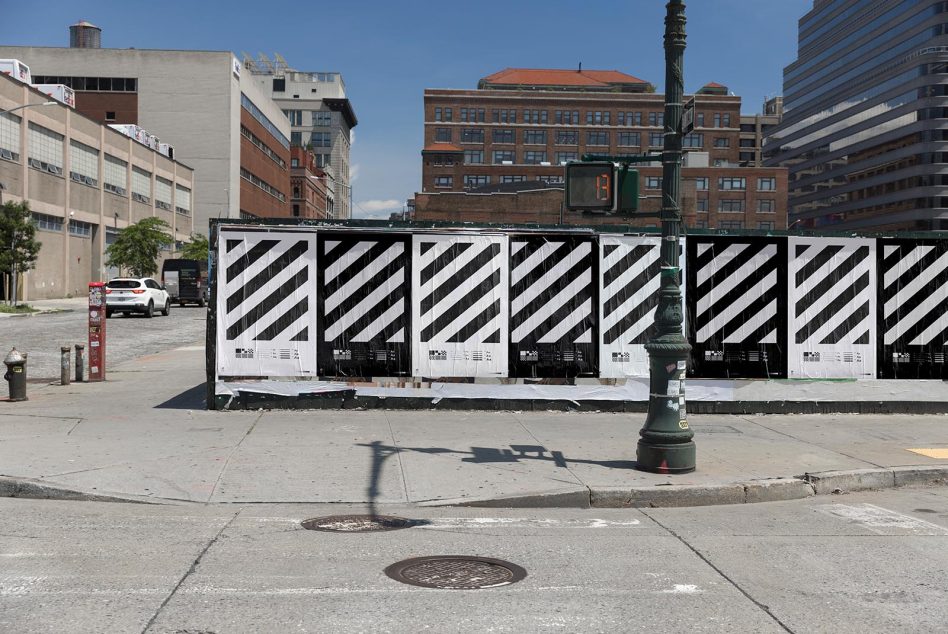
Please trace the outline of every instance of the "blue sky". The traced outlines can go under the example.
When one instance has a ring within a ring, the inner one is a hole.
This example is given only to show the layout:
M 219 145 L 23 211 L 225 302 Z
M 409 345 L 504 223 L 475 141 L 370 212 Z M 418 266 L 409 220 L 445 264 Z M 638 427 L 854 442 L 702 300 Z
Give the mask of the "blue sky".
M 356 217 L 385 217 L 420 188 L 424 88 L 475 88 L 478 79 L 506 67 L 561 68 L 616 69 L 652 82 L 663 92 L 664 68 L 662 41 L 665 0 L 484 0 L 467 2 L 404 0 L 347 0 L 282 3 L 206 0 L 146 2 L 142 0 L 45 0 L 41 3 L 6 2 L 0 40 L 7 45 L 68 46 L 68 25 L 84 18 L 102 27 L 104 47 L 228 50 L 253 54 L 279 52 L 299 71 L 341 71 L 359 121 L 352 150 L 354 213 Z M 685 89 L 688 93 L 714 80 L 742 97 L 743 113 L 759 112 L 764 98 L 782 92 L 782 69 L 796 58 L 797 20 L 812 8 L 812 0 L 686 0 L 688 47 L 685 54 Z

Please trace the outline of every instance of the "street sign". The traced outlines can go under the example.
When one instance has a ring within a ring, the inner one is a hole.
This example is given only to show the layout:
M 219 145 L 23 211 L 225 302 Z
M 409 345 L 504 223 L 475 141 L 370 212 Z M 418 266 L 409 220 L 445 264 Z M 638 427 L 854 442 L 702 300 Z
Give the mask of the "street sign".
M 681 133 L 683 136 L 688 134 L 694 130 L 695 116 L 695 99 L 693 96 L 684 106 L 681 121 Z

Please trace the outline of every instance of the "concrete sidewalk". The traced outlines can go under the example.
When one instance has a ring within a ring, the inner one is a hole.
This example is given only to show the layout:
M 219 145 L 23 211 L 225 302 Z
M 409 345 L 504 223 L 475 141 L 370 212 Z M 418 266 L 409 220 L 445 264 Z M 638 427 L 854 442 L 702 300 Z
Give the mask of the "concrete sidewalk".
M 46 300 L 24 301 L 18 303 L 28 305 L 37 311 L 30 313 L 0 313 L 0 319 L 7 318 L 38 315 L 46 313 L 57 312 L 65 312 L 81 310 L 85 310 L 88 305 L 88 298 L 84 297 L 69 298 Z
M 645 414 L 546 412 L 463 412 L 368 410 L 254 411 L 204 411 L 204 347 L 197 344 L 109 368 L 108 382 L 30 387 L 28 402 L 0 404 L 0 494 L 38 497 L 113 496 L 137 500 L 212 503 L 280 502 L 386 504 L 464 504 L 514 506 L 668 506 L 754 502 L 904 484 L 944 482 L 948 476 L 948 415 L 873 415 L 691 415 L 698 451 L 698 470 L 691 474 L 671 476 L 644 473 L 634 470 L 635 446 Z

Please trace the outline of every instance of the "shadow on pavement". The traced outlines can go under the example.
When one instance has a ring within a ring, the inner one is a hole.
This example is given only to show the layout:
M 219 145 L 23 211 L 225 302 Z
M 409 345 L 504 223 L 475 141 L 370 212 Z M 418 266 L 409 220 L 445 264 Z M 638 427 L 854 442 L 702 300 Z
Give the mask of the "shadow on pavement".
M 206 392 L 205 383 L 200 384 L 181 393 L 162 403 L 155 406 L 156 409 L 195 409 L 202 410 L 206 408 Z

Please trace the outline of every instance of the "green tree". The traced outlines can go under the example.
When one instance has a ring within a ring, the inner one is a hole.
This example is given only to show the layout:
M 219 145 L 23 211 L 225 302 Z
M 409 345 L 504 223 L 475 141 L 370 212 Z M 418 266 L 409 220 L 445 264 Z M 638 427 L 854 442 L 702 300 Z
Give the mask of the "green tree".
M 154 275 L 158 269 L 158 260 L 162 249 L 173 244 L 174 240 L 168 231 L 170 227 L 166 221 L 156 217 L 148 217 L 120 231 L 114 243 L 109 246 L 106 253 L 108 257 L 107 265 L 126 269 L 132 275 L 138 277 Z
M 9 276 L 12 282 L 10 296 L 15 303 L 16 283 L 15 275 L 34 268 L 42 244 L 35 239 L 36 228 L 32 221 L 32 215 L 27 202 L 8 202 L 0 206 L 0 272 Z
M 193 233 L 189 242 L 184 245 L 181 252 L 181 257 L 187 259 L 192 259 L 200 261 L 208 261 L 209 245 L 208 238 L 202 234 L 197 233 Z

